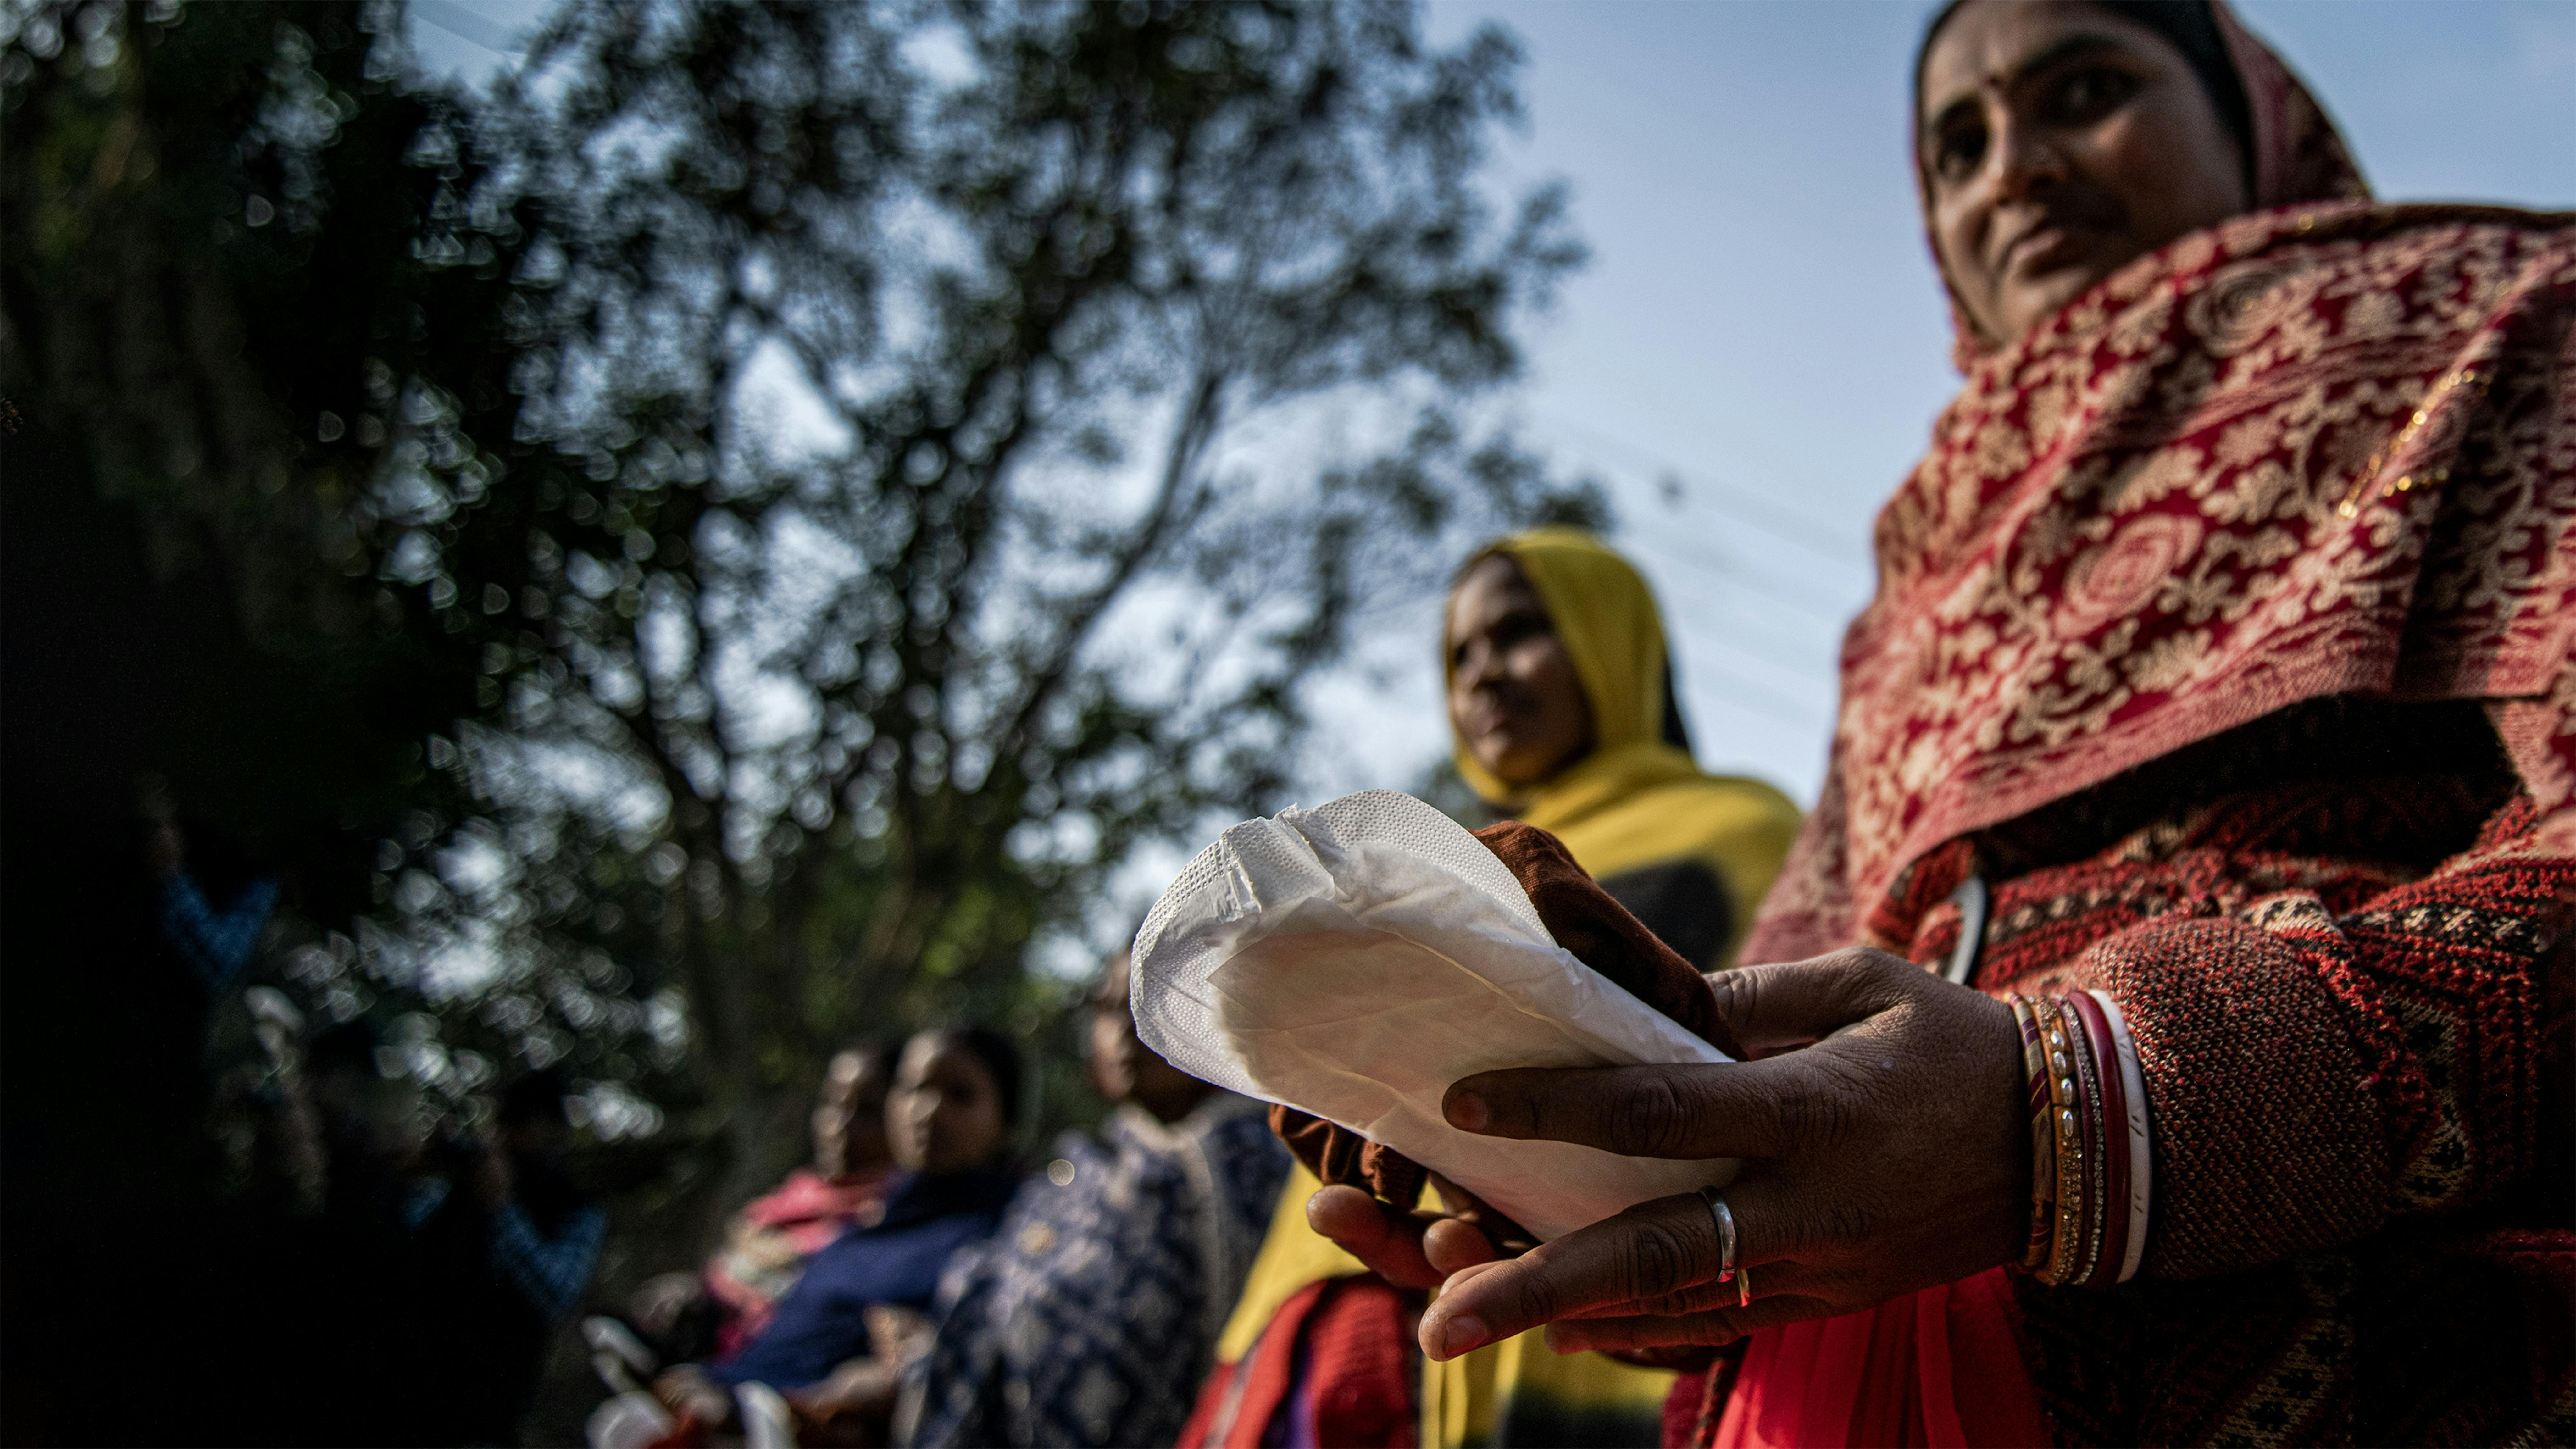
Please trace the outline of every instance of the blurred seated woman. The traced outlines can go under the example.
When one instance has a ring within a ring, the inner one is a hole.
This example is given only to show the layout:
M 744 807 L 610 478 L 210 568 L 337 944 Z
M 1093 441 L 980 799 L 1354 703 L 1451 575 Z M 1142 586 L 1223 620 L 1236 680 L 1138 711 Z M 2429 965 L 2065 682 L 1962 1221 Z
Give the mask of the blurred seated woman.
M 851 1228 L 811 1257 L 761 1333 L 724 1362 L 677 1367 L 661 1376 L 655 1390 L 675 1412 L 704 1426 L 722 1425 L 732 1418 L 732 1387 L 757 1381 L 783 1393 L 803 1422 L 844 1438 L 882 1440 L 904 1354 L 918 1347 L 919 1329 L 953 1253 L 992 1234 L 1017 1183 L 1008 1161 L 1023 1075 L 1019 1052 L 1004 1036 L 981 1028 L 926 1030 L 905 1042 L 885 1105 L 885 1128 L 897 1169 L 877 1222 Z
M 2569 1027 L 2576 977 L 2576 214 L 2373 202 L 2329 121 L 2283 65 L 2216 3 L 1964 0 L 1935 16 L 1916 70 L 1918 189 L 1968 380 L 1876 525 L 1879 591 L 1848 632 L 1827 787 L 1744 949 L 1754 964 L 1708 978 L 1717 1008 L 1756 1059 L 1724 1065 L 1485 1073 L 1452 1085 L 1444 1112 L 1460 1130 L 1744 1166 L 1723 1190 L 1648 1202 L 1508 1260 L 1465 1220 L 1421 1223 L 1346 1186 L 1316 1196 L 1314 1220 L 1393 1281 L 1444 1285 L 1418 1326 L 1424 1352 L 1444 1360 L 1545 1323 L 1554 1348 L 1698 1349 L 1666 1424 L 1688 1444 L 2568 1443 L 2576 1433 L 2576 1127 Z
M 631 1298 L 629 1317 L 667 1360 L 729 1357 L 765 1330 L 779 1300 L 799 1277 L 807 1260 L 851 1227 L 872 1224 L 880 1218 L 895 1170 L 885 1126 L 885 1108 L 901 1042 L 859 1042 L 838 1052 L 827 1062 L 812 1119 L 813 1161 L 790 1172 L 777 1188 L 746 1205 L 729 1224 L 725 1243 L 697 1273 L 668 1273 L 646 1282 Z
M 934 1345 L 904 1397 L 909 1408 L 899 1435 L 915 1449 L 977 1449 L 981 1446 L 1160 1446 L 1175 1441 L 1207 1363 L 1216 1330 L 1239 1290 L 1290 1161 L 1257 1103 L 1185 1075 L 1141 1043 L 1128 999 L 1129 961 L 1123 953 L 1111 964 L 1083 1015 L 1090 1079 L 1113 1111 L 1097 1134 L 1068 1133 L 1058 1139 L 1047 1172 L 1025 1181 L 995 1237 L 958 1257 L 943 1288 Z

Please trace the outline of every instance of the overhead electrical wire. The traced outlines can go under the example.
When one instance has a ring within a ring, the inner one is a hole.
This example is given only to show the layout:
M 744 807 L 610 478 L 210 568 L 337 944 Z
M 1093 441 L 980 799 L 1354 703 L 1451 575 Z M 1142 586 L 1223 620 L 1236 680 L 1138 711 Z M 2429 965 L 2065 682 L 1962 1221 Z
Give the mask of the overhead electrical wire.
M 1637 551 L 1677 563 L 1691 571 L 1680 576 L 1689 582 L 1715 582 L 1737 588 L 1825 625 L 1838 633 L 1848 622 L 1858 606 L 1851 603 L 1830 603 L 1818 598 L 1800 596 L 1735 561 L 1681 544 L 1663 536 L 1639 537 L 1629 541 Z
M 1730 673 L 1721 676 L 1726 682 L 1711 695 L 1716 702 L 1757 713 L 1802 732 L 1812 732 L 1821 722 L 1830 723 L 1832 711 L 1827 707 L 1791 701 L 1762 687 L 1745 682 L 1740 674 Z M 1693 673 L 1686 661 L 1679 681 L 1686 693 Z
M 1811 657 L 1779 646 L 1772 631 L 1738 626 L 1684 629 L 1678 652 L 1686 656 L 1679 681 L 1687 692 L 1695 677 L 1716 683 L 1699 691 L 1701 704 L 1713 702 L 1805 732 L 1831 725 L 1836 667 L 1833 645 Z M 1837 640 L 1857 603 L 1811 595 L 1707 548 L 1677 541 L 1670 532 L 1637 532 L 1622 541 L 1649 563 L 1661 563 L 1675 590 L 1704 599 L 1712 589 L 1730 588 L 1826 627 Z M 1731 487 L 1711 484 L 1667 468 L 1664 476 L 1682 478 L 1694 494 L 1723 499 L 1728 521 L 1746 523 L 1819 559 L 1859 571 L 1868 567 L 1852 558 L 1848 542 L 1838 546 L 1821 525 Z M 1749 678 L 1742 667 L 1693 668 L 1710 648 L 1729 653 L 1823 688 L 1826 700 L 1795 700 Z M 1606 437 L 1595 428 L 1566 424 L 1634 457 L 1655 461 L 1642 450 Z M 1636 488 L 1630 469 L 1602 468 L 1622 495 Z
M 1638 465 L 1679 480 L 1691 488 L 1725 496 L 1747 521 L 1784 540 L 1800 545 L 1825 560 L 1848 567 L 1855 565 L 1852 539 L 1820 521 L 1756 492 L 1677 467 L 1634 443 L 1613 436 L 1596 427 L 1548 409 L 1533 410 L 1553 426 L 1583 434 L 1608 450 L 1629 455 Z

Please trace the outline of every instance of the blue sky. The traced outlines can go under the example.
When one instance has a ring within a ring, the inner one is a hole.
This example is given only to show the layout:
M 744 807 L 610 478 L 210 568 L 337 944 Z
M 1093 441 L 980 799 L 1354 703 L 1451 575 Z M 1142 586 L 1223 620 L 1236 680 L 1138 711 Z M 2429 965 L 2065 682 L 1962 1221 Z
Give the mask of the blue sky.
M 1908 67 L 1929 0 L 1433 0 L 1428 24 L 1443 41 L 1495 20 L 1522 39 L 1529 124 L 1499 157 L 1506 184 L 1565 177 L 1594 260 L 1530 330 L 1530 376 L 1503 406 L 1564 470 L 1595 472 L 1614 485 L 1627 546 L 1657 585 L 1671 621 L 1688 712 L 1707 766 L 1759 774 L 1811 799 L 1830 723 L 1834 642 L 1871 587 L 1865 540 L 1873 511 L 1909 467 L 1956 380 L 1946 361 L 1946 326 L 1912 206 L 1904 152 Z M 2334 113 L 2381 196 L 2576 207 L 2576 4 L 2568 0 L 2242 0 L 2240 13 L 2287 56 Z M 1428 606 L 1391 611 L 1326 699 L 1310 800 L 1368 785 L 1407 785 L 1443 749 Z M 539 6 L 514 0 L 413 0 L 414 36 L 428 66 L 480 76 Z

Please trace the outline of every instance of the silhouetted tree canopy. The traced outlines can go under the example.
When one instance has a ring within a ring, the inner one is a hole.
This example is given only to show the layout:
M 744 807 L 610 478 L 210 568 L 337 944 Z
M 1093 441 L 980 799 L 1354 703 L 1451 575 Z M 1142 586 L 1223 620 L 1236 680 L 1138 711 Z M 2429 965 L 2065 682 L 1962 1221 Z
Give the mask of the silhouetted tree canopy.
M 279 970 L 324 1016 L 390 1015 L 405 1069 L 460 1108 L 508 1065 L 567 1063 L 604 1139 L 652 1137 L 693 1232 L 800 1156 L 813 1074 L 846 1036 L 951 1014 L 1037 1028 L 1063 992 L 1030 966 L 1033 942 L 1073 951 L 1116 925 L 1109 878 L 1144 843 L 1177 843 L 1215 818 L 1277 809 L 1309 758 L 1312 692 L 1373 608 L 1420 597 L 1477 536 L 1540 518 L 1599 519 L 1602 499 L 1471 424 L 1473 398 L 1516 373 L 1515 329 L 1580 255 L 1554 188 L 1503 199 L 1483 169 L 1493 132 L 1517 118 L 1514 44 L 1490 28 L 1442 50 L 1403 3 L 750 4 L 575 0 L 486 94 L 408 81 L 392 3 L 87 3 L 7 10 L 0 125 L 0 385 L 25 419 L 4 448 L 12 1106 L 61 1056 L 16 1050 L 27 1012 L 112 1011 L 103 981 L 30 988 L 21 947 L 65 950 L 79 926 L 29 914 L 136 868 L 123 831 L 144 773 L 290 881 L 295 918 Z

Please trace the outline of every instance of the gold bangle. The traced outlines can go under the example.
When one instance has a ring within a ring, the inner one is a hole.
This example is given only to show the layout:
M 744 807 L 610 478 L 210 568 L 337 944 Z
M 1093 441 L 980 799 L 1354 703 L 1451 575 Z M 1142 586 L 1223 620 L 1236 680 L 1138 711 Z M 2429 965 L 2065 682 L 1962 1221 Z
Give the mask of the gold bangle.
M 2059 1003 L 2049 997 L 2034 1000 L 2047 1053 L 2047 1078 L 2055 1140 L 2055 1210 L 2052 1214 L 2052 1242 L 2049 1260 L 2038 1276 L 2053 1287 L 2068 1282 L 2081 1239 L 2084 1166 L 2070 1042 Z
M 2047 1055 L 2038 1018 L 2030 1000 L 2016 993 L 2008 998 L 2020 1034 L 2032 1169 L 2031 1216 L 2021 1268 L 2034 1272 L 2048 1263 L 2053 1239 L 2053 1206 L 2055 1195 L 2055 1133 L 2047 1083 Z

